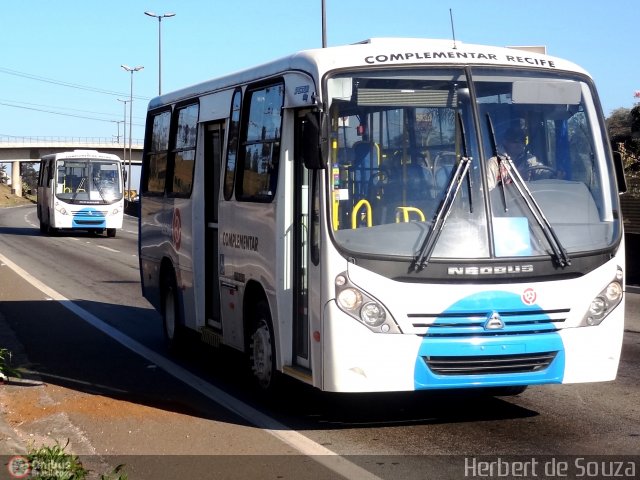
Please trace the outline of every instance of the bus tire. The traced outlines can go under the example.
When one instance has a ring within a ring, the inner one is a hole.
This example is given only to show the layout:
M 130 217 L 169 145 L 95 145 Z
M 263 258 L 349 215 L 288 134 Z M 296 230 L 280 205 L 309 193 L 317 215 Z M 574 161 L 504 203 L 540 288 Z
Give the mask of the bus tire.
M 276 368 L 275 353 L 275 343 L 271 317 L 267 303 L 265 301 L 261 301 L 256 305 L 254 326 L 250 338 L 250 365 L 254 380 L 256 384 L 262 392 L 269 393 L 274 393 L 277 389 L 279 375 Z
M 173 354 L 179 353 L 183 344 L 184 328 L 181 319 L 177 285 L 175 278 L 172 272 L 168 272 L 163 275 L 161 294 L 161 300 L 163 327 L 165 342 L 168 351 Z
M 116 236 L 116 229 L 114 228 L 108 228 L 106 229 L 107 237 L 112 238 Z
M 47 210 L 47 219 L 46 223 L 42 218 L 40 221 L 40 231 L 45 234 L 50 235 L 54 233 L 52 228 L 51 225 L 51 216 L 49 210 Z M 42 215 L 44 218 L 44 213 Z

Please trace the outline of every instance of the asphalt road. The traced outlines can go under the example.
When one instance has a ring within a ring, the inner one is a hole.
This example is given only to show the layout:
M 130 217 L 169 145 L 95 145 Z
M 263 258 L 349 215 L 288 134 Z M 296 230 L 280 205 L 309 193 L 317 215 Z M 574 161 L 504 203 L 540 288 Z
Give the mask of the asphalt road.
M 513 456 L 552 460 L 570 456 L 605 455 L 616 461 L 636 461 L 640 449 L 640 360 L 639 295 L 627 294 L 627 328 L 618 379 L 609 383 L 533 387 L 517 397 L 499 398 L 461 393 L 358 395 L 330 395 L 293 383 L 276 403 L 262 402 L 246 385 L 246 374 L 239 356 L 197 345 L 177 360 L 167 358 L 162 341 L 160 318 L 140 296 L 136 251 L 137 232 L 134 219 L 129 218 L 115 239 L 73 233 L 48 238 L 39 234 L 33 206 L 0 210 L 0 254 L 24 271 L 21 277 L 6 264 L 0 267 L 0 343 L 10 342 L 25 380 L 2 388 L 0 396 L 5 422 L 15 443 L 0 442 L 7 456 L 28 443 L 70 439 L 70 447 L 95 465 L 128 463 L 131 478 L 174 478 L 191 467 L 193 475 L 218 469 L 238 478 L 362 478 L 370 472 L 381 478 L 460 478 L 479 471 L 465 470 L 465 462 L 480 456 Z

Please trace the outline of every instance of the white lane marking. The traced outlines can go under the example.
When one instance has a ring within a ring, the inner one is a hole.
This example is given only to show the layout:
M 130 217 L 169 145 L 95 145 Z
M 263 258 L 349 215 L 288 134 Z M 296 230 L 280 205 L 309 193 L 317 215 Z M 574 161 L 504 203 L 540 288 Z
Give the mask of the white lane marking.
M 26 214 L 25 213 L 24 218 L 25 222 L 30 226 L 35 227 L 39 227 L 39 225 L 37 225 L 33 222 L 28 219 L 28 215 L 29 217 L 31 214 L 31 212 Z
M 112 248 L 100 245 L 97 245 L 97 247 L 114 253 L 120 253 L 120 251 Z
M 156 365 L 171 375 L 225 408 L 244 419 L 327 468 L 348 479 L 361 480 L 382 480 L 377 476 L 285 425 L 244 403 L 154 351 L 134 340 L 77 305 L 27 272 L 0 253 L 0 261 L 3 262 L 29 283 L 48 297 L 58 302 L 86 322 L 115 340 L 135 353 Z

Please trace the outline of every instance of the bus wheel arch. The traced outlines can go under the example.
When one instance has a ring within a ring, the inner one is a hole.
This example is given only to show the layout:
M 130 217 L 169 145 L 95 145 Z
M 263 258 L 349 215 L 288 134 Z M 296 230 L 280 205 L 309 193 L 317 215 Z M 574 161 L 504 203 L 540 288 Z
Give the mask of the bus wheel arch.
M 160 270 L 160 302 L 164 336 L 167 349 L 172 353 L 176 353 L 181 347 L 184 334 L 184 322 L 182 316 L 181 302 L 174 268 L 170 261 L 165 258 L 162 262 Z
M 245 292 L 243 305 L 244 319 L 245 341 L 251 373 L 256 384 L 262 392 L 274 392 L 278 386 L 279 373 L 277 369 L 275 339 L 272 317 L 266 295 L 262 288 L 256 284 L 248 284 Z

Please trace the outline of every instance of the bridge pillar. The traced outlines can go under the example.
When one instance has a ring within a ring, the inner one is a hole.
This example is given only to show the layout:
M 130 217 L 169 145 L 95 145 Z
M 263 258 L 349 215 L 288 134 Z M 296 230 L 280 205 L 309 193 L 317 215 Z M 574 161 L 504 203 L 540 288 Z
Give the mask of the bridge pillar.
M 12 161 L 12 183 L 11 185 L 12 193 L 20 197 L 22 196 L 22 182 L 20 174 L 20 161 Z

